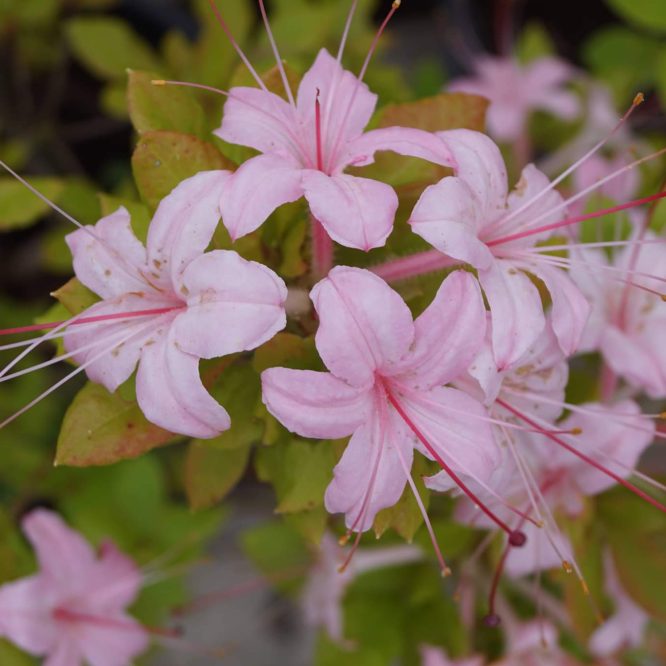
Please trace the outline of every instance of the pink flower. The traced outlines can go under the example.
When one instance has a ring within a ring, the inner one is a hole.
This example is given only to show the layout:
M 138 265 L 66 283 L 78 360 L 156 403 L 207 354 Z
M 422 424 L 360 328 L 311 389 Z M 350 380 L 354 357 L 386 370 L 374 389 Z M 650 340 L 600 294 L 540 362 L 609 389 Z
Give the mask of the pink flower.
M 627 647 L 637 647 L 641 645 L 645 629 L 650 620 L 650 615 L 634 602 L 621 585 L 611 554 L 607 551 L 604 555 L 605 587 L 607 593 L 614 603 L 615 613 L 600 626 L 595 631 L 590 638 L 589 645 L 591 652 L 598 657 L 607 657 Z
M 395 566 L 420 560 L 424 555 L 417 546 L 405 545 L 382 548 L 359 548 L 347 567 L 343 568 L 346 557 L 345 551 L 339 546 L 336 538 L 331 533 L 326 533 L 322 540 L 318 559 L 308 578 L 302 599 L 303 608 L 307 622 L 313 626 L 323 626 L 333 640 L 341 642 L 344 636 L 341 604 L 347 588 L 356 577 L 367 571 L 390 566 Z
M 666 243 L 648 231 L 642 238 L 634 236 L 628 244 L 613 255 L 611 262 L 603 250 L 581 247 L 573 256 L 577 259 L 572 264 L 571 275 L 592 305 L 591 314 L 581 342 L 581 351 L 599 350 L 608 366 L 630 384 L 656 399 L 666 397 L 666 349 L 663 344 L 666 334 L 666 304 L 661 296 L 666 278 Z
M 476 270 L 490 307 L 492 322 L 492 343 L 497 366 L 502 369 L 516 362 L 543 331 L 546 321 L 539 292 L 530 276 L 535 276 L 546 285 L 552 301 L 550 314 L 554 331 L 563 351 L 569 355 L 576 349 L 589 309 L 587 301 L 567 275 L 531 249 L 539 241 L 550 236 L 565 213 L 565 205 L 560 195 L 550 187 L 548 179 L 532 165 L 526 166 L 514 191 L 509 194 L 505 166 L 497 146 L 482 134 L 465 130 L 443 132 L 458 164 L 458 176 L 446 178 L 426 189 L 416 205 L 409 221 L 414 231 L 448 257 L 472 265 Z
M 466 369 L 482 342 L 485 329 L 485 313 L 479 289 L 470 274 L 456 271 L 444 281 L 431 305 L 413 322 L 411 312 L 398 294 L 372 273 L 357 268 L 337 267 L 312 289 L 311 296 L 320 320 L 315 344 L 330 373 L 273 368 L 262 373 L 263 399 L 270 412 L 292 431 L 306 437 L 335 439 L 353 434 L 326 493 L 325 502 L 330 513 L 345 513 L 348 528 L 359 532 L 370 529 L 377 511 L 397 503 L 410 476 L 414 448 L 448 468 L 487 480 L 497 463 L 498 452 L 480 404 L 460 390 L 442 387 Z
M 452 91 L 458 91 L 481 95 L 489 99 L 491 103 L 487 116 L 488 130 L 498 141 L 514 141 L 526 132 L 529 115 L 536 110 L 545 110 L 565 120 L 573 120 L 579 112 L 580 106 L 575 95 L 563 89 L 563 85 L 572 78 L 573 68 L 560 59 L 553 57 L 545 57 L 537 59 L 526 65 L 521 65 L 512 58 L 506 58 L 483 56 L 476 61 L 476 76 L 457 78 L 447 88 Z
M 257 229 L 279 205 L 305 197 L 315 218 L 320 221 L 332 239 L 346 246 L 366 250 L 383 245 L 391 231 L 398 202 L 397 196 L 391 187 L 378 181 L 345 174 L 346 167 L 371 164 L 376 150 L 388 150 L 425 159 L 447 166 L 454 165 L 445 141 L 434 135 L 417 129 L 394 127 L 363 132 L 376 106 L 377 98 L 360 79 L 342 68 L 339 61 L 322 48 L 311 68 L 302 78 L 295 101 L 288 102 L 265 89 L 246 87 L 232 88 L 224 108 L 222 125 L 215 133 L 225 141 L 254 148 L 262 154 L 248 160 L 233 175 L 221 203 L 223 221 L 232 238 L 236 239 Z
M 74 258 L 74 269 L 79 280 L 103 299 L 79 316 L 101 318 L 99 323 L 72 324 L 65 335 L 65 347 L 92 380 L 113 391 L 130 377 L 138 363 L 136 393 L 139 406 L 150 421 L 171 431 L 196 437 L 211 438 L 230 427 L 229 415 L 204 388 L 199 375 L 198 361 L 256 348 L 286 325 L 284 306 L 287 292 L 283 281 L 266 266 L 245 260 L 234 252 L 220 250 L 204 253 L 218 222 L 220 190 L 228 179 L 228 172 L 204 172 L 183 182 L 161 203 L 150 226 L 146 248 L 133 234 L 128 212 L 123 208 L 99 221 L 93 228 L 79 230 L 66 237 Z
M 33 656 L 45 657 L 44 666 L 82 666 L 84 661 L 92 666 L 125 666 L 149 647 L 148 633 L 125 610 L 136 598 L 142 584 L 141 574 L 134 563 L 109 542 L 103 543 L 98 556 L 81 535 L 67 526 L 57 514 L 41 509 L 32 512 L 22 521 L 23 530 L 35 549 L 39 565 L 39 572 L 29 577 L 8 583 L 0 587 L 0 634 Z
M 427 645 L 420 646 L 421 660 L 421 666 L 483 666 L 485 662 L 484 658 L 479 656 L 454 660 L 449 658 L 443 649 Z

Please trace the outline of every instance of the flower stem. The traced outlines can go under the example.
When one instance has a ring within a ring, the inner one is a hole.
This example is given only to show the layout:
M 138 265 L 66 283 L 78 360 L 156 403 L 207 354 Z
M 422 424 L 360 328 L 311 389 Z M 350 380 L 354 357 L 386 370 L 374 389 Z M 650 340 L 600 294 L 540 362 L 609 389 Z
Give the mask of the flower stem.
M 461 263 L 446 256 L 437 250 L 429 250 L 396 259 L 374 266 L 370 270 L 380 277 L 388 282 L 403 280 L 454 266 Z
M 318 281 L 326 276 L 333 266 L 333 242 L 321 223 L 311 214 L 311 231 L 312 253 L 311 272 L 314 281 Z

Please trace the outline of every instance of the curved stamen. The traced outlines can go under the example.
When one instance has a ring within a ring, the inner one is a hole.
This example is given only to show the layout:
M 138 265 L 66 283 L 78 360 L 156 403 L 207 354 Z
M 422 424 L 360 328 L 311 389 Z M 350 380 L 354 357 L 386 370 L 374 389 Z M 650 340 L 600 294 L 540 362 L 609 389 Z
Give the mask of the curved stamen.
M 264 0 L 258 0 L 261 14 L 267 33 L 268 38 L 280 73 L 283 85 L 291 106 L 295 109 L 296 105 L 290 85 L 279 52 L 277 45 L 272 32 L 266 11 Z
M 348 13 L 343 32 L 337 55 L 337 60 L 339 64 L 341 63 L 346 44 L 353 18 L 355 14 L 358 4 L 358 0 L 353 0 Z

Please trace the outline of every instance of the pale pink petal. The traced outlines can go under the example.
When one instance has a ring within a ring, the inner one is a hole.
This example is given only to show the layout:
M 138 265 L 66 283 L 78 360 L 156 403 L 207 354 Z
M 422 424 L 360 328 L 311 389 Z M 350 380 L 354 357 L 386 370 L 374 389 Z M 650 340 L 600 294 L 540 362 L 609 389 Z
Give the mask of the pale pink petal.
M 527 542 L 520 548 L 511 548 L 506 563 L 506 573 L 512 577 L 519 577 L 550 569 L 562 568 L 562 558 L 553 547 L 543 528 L 538 528 L 531 524 L 525 524 L 520 528 L 527 536 Z M 551 536 L 564 558 L 570 561 L 572 550 L 569 541 L 560 531 Z
M 345 246 L 367 251 L 373 248 L 383 246 L 392 230 L 398 203 L 397 195 L 390 186 L 375 180 L 346 175 L 329 176 L 318 170 L 304 170 L 302 176 L 302 186 L 314 217 L 319 220 L 333 240 Z
M 486 121 L 489 133 L 500 142 L 509 142 L 519 140 L 522 134 L 527 130 L 526 126 L 529 114 L 524 102 L 514 105 L 504 104 L 500 102 L 491 101 L 486 116 Z
M 90 666 L 127 666 L 137 657 L 149 647 L 149 636 L 139 623 L 129 616 L 124 614 L 109 617 L 106 626 L 103 619 L 98 624 L 90 622 L 81 625 L 80 629 L 77 633 L 77 643 L 83 655 Z
M 378 511 L 395 504 L 401 496 L 407 481 L 400 459 L 401 455 L 407 469 L 411 469 L 413 454 L 413 438 L 395 411 L 391 409 L 380 415 L 375 411 L 355 433 L 350 440 L 340 461 L 334 469 L 334 476 L 325 493 L 325 507 L 331 513 L 344 513 L 347 527 L 356 531 L 365 531 L 371 527 Z
M 284 303 L 287 297 L 287 289 L 284 283 L 273 271 L 259 263 L 245 260 L 233 251 L 216 250 L 202 255 L 189 264 L 182 276 L 183 287 L 187 292 L 187 309 L 173 321 L 174 338 L 182 351 L 201 358 L 212 358 L 256 348 L 271 338 L 287 324 Z
M 57 637 L 57 631 L 51 615 L 56 592 L 54 582 L 46 576 L 38 575 L 2 584 L 0 588 L 0 637 L 6 638 L 24 650 L 35 655 L 43 655 L 51 649 Z
M 318 351 L 325 364 L 333 374 L 355 386 L 367 386 L 374 384 L 375 370 L 388 375 L 407 352 L 414 339 L 414 325 L 410 311 L 400 296 L 381 279 L 368 271 L 356 268 L 340 266 L 334 269 L 312 289 L 311 296 L 320 320 L 320 324 L 315 338 Z
M 429 187 L 424 191 L 413 210 L 409 222 L 413 231 L 447 256 L 481 269 L 489 267 L 493 261 L 492 253 L 488 248 L 477 236 L 485 221 L 484 214 L 478 198 L 474 194 L 468 184 L 460 178 L 449 177 Z
M 215 131 L 216 135 L 225 141 L 253 148 L 261 152 L 281 155 L 287 159 L 295 160 L 294 156 L 300 154 L 299 139 L 294 135 L 297 131 L 294 112 L 287 102 L 277 95 L 257 88 L 243 87 L 233 87 L 224 107 L 221 127 Z
M 43 664 L 43 666 L 80 666 L 83 662 L 83 655 L 77 641 L 71 635 L 62 635 L 59 639 L 55 647 Z M 97 666 L 96 664 L 90 666 Z
M 543 281 L 550 294 L 552 302 L 550 317 L 552 327 L 563 353 L 568 356 L 572 355 L 578 348 L 590 310 L 590 305 L 583 294 L 564 271 L 556 267 L 549 266 L 544 263 L 530 262 L 523 265 L 524 269 L 530 272 Z
M 254 157 L 245 162 L 232 176 L 219 203 L 223 222 L 233 241 L 257 229 L 269 216 L 277 208 L 283 204 L 295 201 L 303 196 L 303 188 L 301 184 L 302 171 L 298 166 L 270 153 Z
M 666 380 L 663 356 L 663 336 L 659 343 L 655 338 L 656 349 L 652 346 L 646 346 L 640 336 L 630 335 L 613 326 L 608 326 L 603 333 L 600 343 L 600 349 L 606 361 L 615 373 L 623 377 L 632 385 L 643 389 L 650 395 L 660 398 L 666 394 Z M 666 330 L 666 321 L 659 327 L 663 335 Z
M 490 223 L 505 207 L 508 190 L 508 183 L 505 163 L 497 145 L 485 134 L 471 130 L 461 129 L 440 132 L 436 133 L 447 145 L 455 160 L 454 170 L 457 176 L 465 181 L 480 203 L 484 218 Z
M 103 298 L 113 297 L 130 291 L 146 289 L 140 271 L 145 270 L 146 262 L 146 250 L 134 234 L 131 226 L 130 215 L 124 207 L 120 207 L 117 211 L 103 218 L 93 226 L 87 226 L 67 235 L 66 240 L 72 254 L 74 271 L 77 277 L 84 285 Z
M 326 50 L 322 48 L 311 68 L 303 76 L 297 94 L 297 106 L 301 132 L 312 138 L 312 146 L 315 140 L 315 106 L 318 95 L 320 104 L 322 135 L 325 159 L 330 164 L 337 163 L 336 155 L 340 153 L 340 146 L 360 135 L 368 123 L 376 105 L 377 96 L 351 72 L 342 69 L 341 65 Z
M 489 303 L 492 323 L 492 339 L 495 358 L 499 369 L 503 369 L 519 360 L 544 329 L 545 318 L 538 290 L 526 275 L 516 268 L 509 261 L 497 260 L 492 263 L 490 268 L 479 272 L 479 280 Z
M 180 286 L 180 275 L 189 262 L 207 248 L 220 219 L 219 202 L 231 172 L 217 170 L 201 172 L 181 182 L 158 206 L 150 226 L 147 241 L 149 272 L 145 281 L 170 284 L 172 289 L 178 294 Z
M 415 321 L 415 337 L 411 354 L 403 360 L 404 369 L 399 379 L 407 382 L 418 389 L 429 389 L 434 386 L 446 384 L 465 372 L 483 344 L 486 326 L 486 313 L 478 283 L 471 274 L 456 270 L 445 279 L 431 304 Z
M 136 377 L 136 393 L 139 406 L 148 420 L 161 427 L 176 433 L 201 438 L 213 438 L 230 427 L 230 418 L 225 409 L 215 401 L 202 384 L 198 371 L 199 359 L 179 350 L 172 331 L 156 331 L 154 341 L 145 344 Z
M 271 368 L 262 373 L 263 400 L 270 413 L 291 431 L 306 437 L 335 439 L 347 436 L 354 432 L 365 420 L 371 407 L 371 394 L 364 388 L 354 388 L 329 373 L 281 368 Z
M 372 130 L 365 133 L 348 145 L 347 154 L 343 158 L 344 163 L 356 166 L 363 166 L 373 163 L 375 153 L 379 151 L 391 151 L 406 156 L 420 158 L 439 165 L 450 167 L 457 166 L 448 144 L 437 134 L 413 128 L 393 127 Z
M 92 323 L 74 324 L 67 329 L 64 339 L 64 345 L 67 352 L 72 353 L 74 361 L 80 365 L 87 364 L 86 373 L 91 381 L 101 384 L 111 392 L 128 379 L 134 371 L 144 343 L 154 335 L 153 330 L 172 319 L 175 313 L 140 316 L 131 316 L 124 319 L 115 319 Z M 90 307 L 81 316 L 86 317 L 99 317 L 143 311 L 161 310 L 175 306 L 172 302 L 166 301 L 155 292 L 148 294 L 137 292 L 132 292 L 116 298 L 106 300 Z
M 22 529 L 35 550 L 41 571 L 54 581 L 68 583 L 79 576 L 80 572 L 92 566 L 96 560 L 94 550 L 81 534 L 70 528 L 58 514 L 44 509 L 35 509 L 22 520 Z
M 416 394 L 412 393 L 401 395 L 399 399 L 412 421 L 425 437 L 432 449 L 455 471 L 485 482 L 490 478 L 500 459 L 500 452 L 492 433 L 488 420 L 488 414 L 481 404 L 462 391 L 453 388 L 443 387 Z M 420 452 L 431 460 L 435 459 L 429 449 L 418 439 L 416 445 Z
M 572 78 L 575 70 L 562 60 L 552 57 L 543 57 L 531 63 L 525 72 L 525 85 L 528 98 L 533 107 L 549 111 L 555 115 L 566 120 L 570 120 L 576 117 L 580 110 L 580 102 L 576 95 L 561 89 L 562 85 Z
M 135 562 L 125 555 L 112 542 L 108 541 L 100 547 L 99 558 L 86 577 L 86 605 L 97 614 L 116 613 L 123 610 L 135 600 L 143 584 L 143 577 Z

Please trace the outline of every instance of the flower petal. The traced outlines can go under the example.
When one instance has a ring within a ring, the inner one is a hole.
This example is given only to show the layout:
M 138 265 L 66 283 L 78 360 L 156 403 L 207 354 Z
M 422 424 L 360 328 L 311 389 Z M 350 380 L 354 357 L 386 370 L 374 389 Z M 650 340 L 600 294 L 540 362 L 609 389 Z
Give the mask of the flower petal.
M 445 387 L 404 395 L 399 393 L 399 400 L 408 416 L 425 437 L 430 445 L 455 472 L 465 475 L 475 480 L 488 481 L 500 460 L 500 451 L 493 436 L 488 420 L 487 412 L 479 402 L 457 389 Z M 430 459 L 434 459 L 433 455 L 421 441 L 417 440 L 416 446 L 421 453 Z
M 477 236 L 485 222 L 484 213 L 480 201 L 474 194 L 467 182 L 460 178 L 448 177 L 436 184 L 426 188 L 414 208 L 409 221 L 413 231 L 446 255 L 480 269 L 488 268 L 493 261 L 492 252 Z
M 230 427 L 230 418 L 225 409 L 215 401 L 202 384 L 198 371 L 199 359 L 195 356 L 182 352 L 178 347 L 172 331 L 162 331 L 152 344 L 146 344 L 142 352 L 136 380 L 136 393 L 139 406 L 147 419 L 159 426 L 173 432 L 193 437 L 208 438 L 214 437 Z
M 414 338 L 414 325 L 410 311 L 400 296 L 382 280 L 367 270 L 341 266 L 334 269 L 312 289 L 311 296 L 320 320 L 320 324 L 315 338 L 318 351 L 325 364 L 333 374 L 355 386 L 367 386 L 373 384 L 375 371 L 390 375 L 398 362 L 407 353 Z
M 272 154 L 266 154 L 249 159 L 233 174 L 220 201 L 223 222 L 233 241 L 257 229 L 277 207 L 285 203 L 296 201 L 304 195 L 301 180 L 302 170 L 290 162 Z
M 365 133 L 348 145 L 346 155 L 343 159 L 344 165 L 363 166 L 373 163 L 375 153 L 379 151 L 391 151 L 406 156 L 420 158 L 439 165 L 450 167 L 456 166 L 456 162 L 447 143 L 437 134 L 414 128 L 405 128 L 396 126 L 372 130 Z
M 78 646 L 86 660 L 92 666 L 126 666 L 149 647 L 149 636 L 139 623 L 131 617 L 125 614 L 119 614 L 114 617 L 110 617 L 106 627 L 101 621 L 99 624 L 90 622 L 83 625 L 77 633 L 77 640 Z
M 480 350 L 484 341 L 486 325 L 486 313 L 478 283 L 471 274 L 461 271 L 455 271 L 444 280 L 432 303 L 415 321 L 415 338 L 411 353 L 403 360 L 405 369 L 398 380 L 408 382 L 417 389 L 429 389 L 434 386 L 446 384 L 465 372 Z
M 77 641 L 71 636 L 66 634 L 60 636 L 54 648 L 50 653 L 48 657 L 44 662 L 43 666 L 80 666 L 83 660 L 83 656 L 80 649 Z M 96 663 L 91 666 L 97 666 Z
M 545 318 L 538 290 L 526 275 L 512 265 L 511 261 L 495 260 L 488 269 L 478 272 L 479 280 L 489 303 L 492 323 L 492 341 L 495 358 L 499 369 L 503 369 L 519 360 L 544 329 Z
M 525 270 L 529 271 L 543 281 L 550 294 L 552 301 L 550 316 L 552 327 L 563 353 L 568 356 L 572 355 L 578 348 L 590 311 L 590 305 L 583 294 L 564 271 L 556 267 L 548 266 L 543 263 L 530 262 L 524 265 Z
M 329 176 L 322 172 L 314 170 L 305 170 L 302 176 L 303 189 L 313 215 L 319 220 L 333 240 L 345 246 L 367 251 L 373 248 L 383 246 L 392 229 L 398 204 L 397 196 L 391 187 L 378 181 L 347 175 Z
M 233 87 L 224 106 L 221 126 L 214 133 L 224 141 L 253 148 L 263 153 L 277 154 L 293 160 L 295 155 L 300 153 L 299 141 L 295 134 L 297 130 L 294 113 L 288 103 L 276 94 L 250 87 Z
M 35 550 L 41 571 L 54 581 L 69 583 L 79 577 L 81 571 L 94 565 L 96 557 L 93 549 L 83 536 L 68 526 L 57 513 L 43 509 L 35 509 L 22 520 L 22 529 Z
M 208 246 L 220 219 L 219 201 L 231 174 L 227 171 L 216 170 L 201 172 L 181 182 L 158 206 L 149 229 L 147 243 L 149 267 L 150 273 L 147 278 L 166 282 L 178 293 L 180 285 L 180 275 L 190 261 L 204 251 Z
M 273 271 L 259 263 L 245 260 L 233 251 L 216 250 L 205 254 L 191 262 L 183 274 L 183 285 L 188 293 L 187 309 L 174 320 L 174 338 L 182 351 L 201 358 L 212 358 L 256 348 L 271 338 L 287 324 L 284 303 L 287 297 L 287 289 L 284 283 Z
M 336 439 L 350 435 L 363 423 L 370 407 L 367 390 L 352 387 L 329 373 L 281 368 L 269 368 L 262 373 L 263 401 L 270 413 L 291 431 L 305 437 Z
M 67 235 L 66 240 L 72 254 L 74 271 L 77 277 L 84 285 L 103 298 L 108 298 L 132 291 L 146 289 L 146 284 L 140 273 L 146 266 L 146 250 L 134 234 L 131 226 L 130 215 L 124 207 L 120 207 L 117 211 L 101 219 L 94 226 L 87 226 Z
M 371 527 L 378 511 L 395 504 L 402 495 L 407 479 L 400 458 L 400 454 L 407 468 L 411 469 L 413 457 L 413 438 L 394 410 L 386 409 L 383 418 L 375 411 L 351 438 L 340 461 L 334 469 L 334 476 L 325 493 L 325 507 L 331 513 L 345 513 L 345 526 L 356 531 L 365 531 Z
M 316 134 L 315 121 L 315 113 L 316 101 L 319 96 L 321 115 L 321 125 L 324 155 L 334 162 L 340 146 L 360 135 L 368 123 L 377 103 L 377 95 L 371 93 L 367 85 L 350 72 L 343 69 L 338 61 L 325 50 L 321 48 L 311 68 L 305 73 L 299 86 L 296 100 L 301 131 L 314 143 Z

